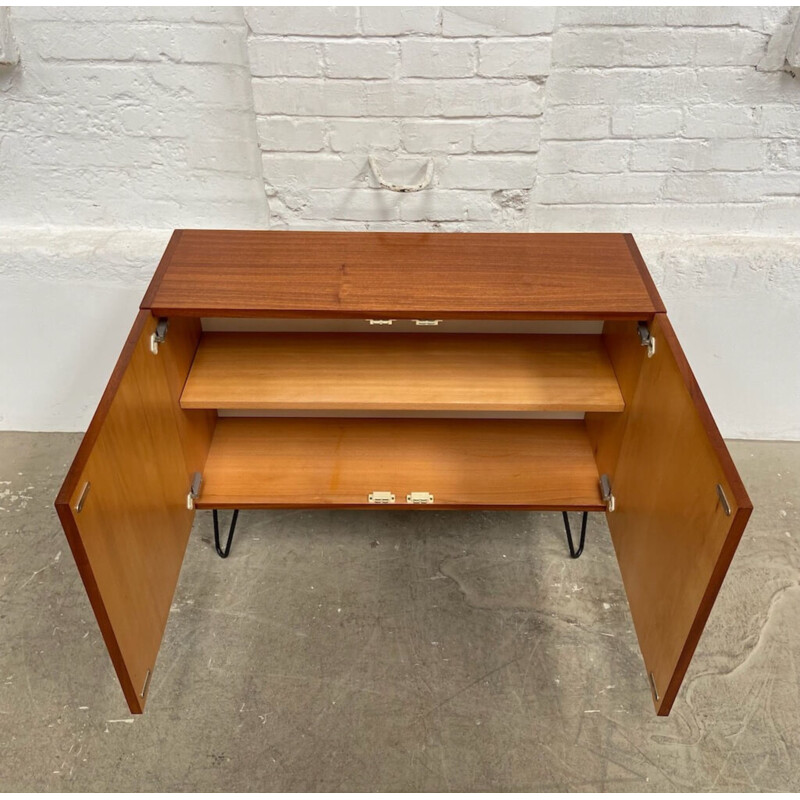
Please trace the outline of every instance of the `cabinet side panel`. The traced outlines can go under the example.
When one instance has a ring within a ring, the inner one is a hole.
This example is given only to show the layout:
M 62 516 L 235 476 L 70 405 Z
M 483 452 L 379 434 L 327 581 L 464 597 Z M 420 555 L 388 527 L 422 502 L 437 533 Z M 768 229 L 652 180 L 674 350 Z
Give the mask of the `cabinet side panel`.
M 142 712 L 194 516 L 185 503 L 188 486 L 186 465 L 163 358 L 151 354 L 148 342 L 157 322 L 146 312 L 140 312 L 128 343 L 107 392 L 57 500 L 57 509 L 131 711 Z
M 665 316 L 657 314 L 651 329 L 657 343 L 655 356 L 642 362 L 638 384 L 628 414 L 613 484 L 617 511 L 606 515 L 658 714 L 666 715 L 671 707 L 752 508 L 722 440 Z M 731 509 L 726 513 L 718 485 Z
M 181 408 L 180 401 L 202 335 L 200 319 L 190 317 L 171 318 L 166 340 L 159 348 L 159 356 L 162 360 L 169 390 L 175 421 L 182 444 L 187 476 L 191 476 L 195 472 L 202 472 L 208 455 L 217 417 L 216 410 L 194 410 L 188 411 Z
M 595 458 L 599 474 L 608 474 L 613 487 L 618 457 L 638 382 L 640 370 L 646 354 L 645 348 L 641 346 L 636 321 L 605 321 L 603 330 L 602 339 L 612 365 L 626 408 L 620 413 L 586 413 L 585 418 L 587 432 L 595 454 Z

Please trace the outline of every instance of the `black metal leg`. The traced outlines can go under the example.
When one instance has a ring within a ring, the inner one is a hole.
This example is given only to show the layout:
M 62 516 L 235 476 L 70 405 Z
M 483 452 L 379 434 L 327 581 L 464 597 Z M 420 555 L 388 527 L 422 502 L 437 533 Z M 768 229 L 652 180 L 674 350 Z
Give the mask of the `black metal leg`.
M 574 545 L 567 511 L 562 512 L 571 559 L 577 559 L 583 551 L 584 547 L 587 523 L 588 516 L 588 512 L 583 512 L 582 517 L 579 545 L 576 551 Z
M 224 549 L 221 547 L 219 531 L 218 510 L 212 509 L 214 530 L 215 546 L 218 555 L 222 558 L 227 558 L 230 552 L 235 529 L 239 512 L 239 509 L 234 510 L 230 525 L 227 541 Z

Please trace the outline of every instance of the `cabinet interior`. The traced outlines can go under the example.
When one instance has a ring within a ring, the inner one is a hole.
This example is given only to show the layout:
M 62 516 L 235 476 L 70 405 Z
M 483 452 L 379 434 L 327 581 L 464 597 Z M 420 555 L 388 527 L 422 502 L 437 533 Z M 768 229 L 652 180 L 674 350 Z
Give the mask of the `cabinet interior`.
M 457 507 L 603 510 L 598 451 L 607 472 L 635 382 L 630 373 L 642 352 L 634 321 L 604 323 L 600 321 L 401 320 L 239 319 L 202 319 L 179 397 L 180 414 L 190 421 L 201 415 L 213 421 L 197 508 L 354 507 L 418 505 L 417 496 L 438 508 Z

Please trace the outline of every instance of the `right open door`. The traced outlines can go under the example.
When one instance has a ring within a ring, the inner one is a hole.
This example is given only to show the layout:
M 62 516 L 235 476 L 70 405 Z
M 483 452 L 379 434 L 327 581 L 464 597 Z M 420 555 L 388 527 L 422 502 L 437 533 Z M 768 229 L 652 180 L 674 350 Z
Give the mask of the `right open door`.
M 668 715 L 752 509 L 752 505 L 666 316 L 658 313 L 649 327 L 657 345 L 652 358 L 642 358 L 634 391 L 626 398 L 627 406 L 618 458 L 611 477 L 616 509 L 607 519 L 658 715 Z M 635 325 L 631 326 L 630 337 L 635 336 Z

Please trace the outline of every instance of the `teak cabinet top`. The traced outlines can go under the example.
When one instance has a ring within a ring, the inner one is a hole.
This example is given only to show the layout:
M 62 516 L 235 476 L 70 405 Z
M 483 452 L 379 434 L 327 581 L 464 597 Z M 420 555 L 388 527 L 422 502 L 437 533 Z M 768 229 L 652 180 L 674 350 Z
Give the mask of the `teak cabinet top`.
M 422 315 L 444 318 L 571 319 L 649 318 L 665 310 L 631 235 L 614 233 L 415 233 L 176 230 L 140 307 L 160 316 L 410 317 Z

